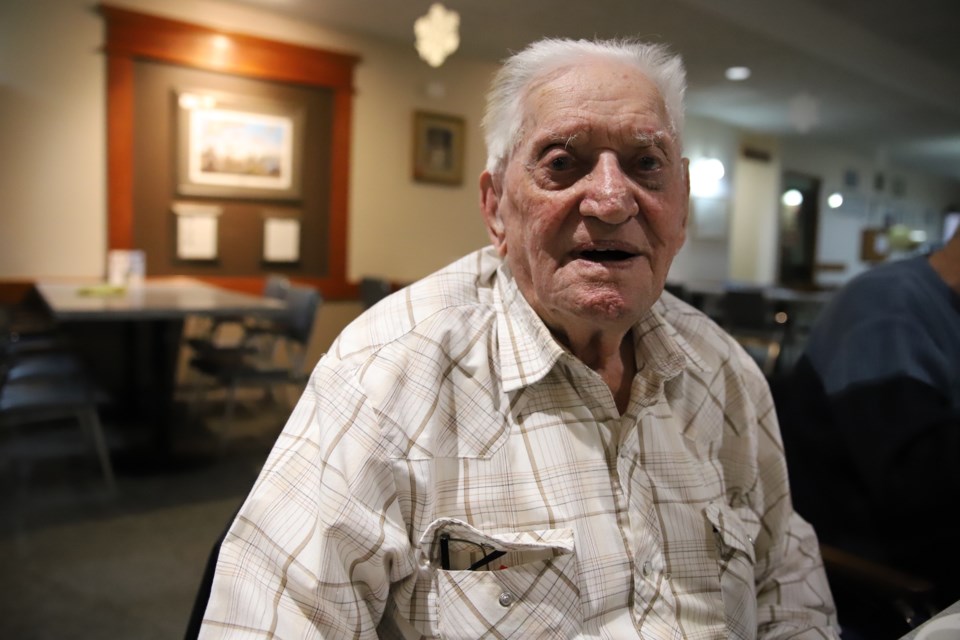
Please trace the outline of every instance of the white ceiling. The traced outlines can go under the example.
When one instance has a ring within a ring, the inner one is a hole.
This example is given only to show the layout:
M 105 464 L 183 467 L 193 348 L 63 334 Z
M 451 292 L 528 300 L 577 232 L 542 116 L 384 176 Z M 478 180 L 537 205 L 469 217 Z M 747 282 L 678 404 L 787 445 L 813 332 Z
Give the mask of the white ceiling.
M 785 136 L 803 136 L 869 154 L 882 167 L 888 161 L 960 180 L 960 0 L 654 0 L 444 0 L 444 4 L 461 16 L 461 47 L 454 55 L 497 61 L 533 40 L 545 36 L 586 37 L 635 37 L 668 43 L 684 57 L 688 72 L 687 112 L 720 120 L 745 129 Z M 233 0 L 342 30 L 378 37 L 413 47 L 413 21 L 427 11 L 433 0 Z M 791 118 L 791 102 L 798 96 L 807 96 L 818 104 L 819 121 L 806 133 L 800 133 Z M 754 71 L 748 81 L 734 84 L 724 79 L 723 71 L 730 65 L 747 65 Z

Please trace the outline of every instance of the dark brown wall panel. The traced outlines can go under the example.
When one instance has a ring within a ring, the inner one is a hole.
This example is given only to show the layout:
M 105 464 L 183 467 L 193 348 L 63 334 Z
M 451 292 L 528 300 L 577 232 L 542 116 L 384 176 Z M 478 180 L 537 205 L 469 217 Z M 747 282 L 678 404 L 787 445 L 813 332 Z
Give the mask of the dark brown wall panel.
M 346 249 L 353 70 L 357 57 L 213 29 L 100 4 L 99 9 L 106 22 L 108 149 L 108 247 L 112 249 L 144 248 L 148 253 L 148 275 L 190 274 L 221 285 L 244 290 L 260 290 L 264 273 L 283 271 L 294 279 L 316 285 L 328 299 L 356 296 L 356 287 L 346 282 Z M 303 193 L 295 201 L 265 202 L 247 198 L 188 198 L 192 202 L 211 202 L 222 206 L 218 260 L 206 263 L 186 262 L 176 259 L 172 203 L 185 199 L 177 193 L 175 175 L 176 149 L 175 110 L 171 88 L 182 83 L 242 94 L 264 95 L 304 104 L 307 110 L 302 171 Z M 267 208 L 301 216 L 301 261 L 291 265 L 262 264 L 262 213 Z M 226 39 L 228 47 L 217 46 Z

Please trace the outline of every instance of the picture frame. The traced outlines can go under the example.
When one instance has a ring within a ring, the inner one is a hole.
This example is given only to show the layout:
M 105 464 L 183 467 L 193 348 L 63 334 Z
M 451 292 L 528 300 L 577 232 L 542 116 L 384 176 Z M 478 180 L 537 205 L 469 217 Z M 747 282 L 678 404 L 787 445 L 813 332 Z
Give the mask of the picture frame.
M 413 179 L 419 182 L 452 185 L 460 185 L 463 180 L 463 172 L 465 137 L 465 119 L 459 116 L 419 111 L 415 111 L 413 125 L 414 144 Z
M 186 88 L 175 91 L 177 118 L 177 191 L 178 195 L 276 200 L 298 200 L 301 196 L 302 141 L 304 124 L 304 108 L 300 105 L 256 97 L 195 88 Z

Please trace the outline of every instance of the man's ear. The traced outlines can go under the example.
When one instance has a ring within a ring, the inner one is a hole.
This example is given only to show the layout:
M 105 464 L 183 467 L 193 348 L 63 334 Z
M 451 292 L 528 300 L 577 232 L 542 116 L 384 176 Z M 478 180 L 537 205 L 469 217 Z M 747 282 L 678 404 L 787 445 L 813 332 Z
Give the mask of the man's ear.
M 689 218 L 690 210 L 690 187 L 689 164 L 689 158 L 682 158 L 682 173 L 684 196 L 684 208 L 683 227 L 686 229 Z
M 504 257 L 507 248 L 503 221 L 500 212 L 500 199 L 501 195 L 499 181 L 488 171 L 484 171 L 480 177 L 480 207 L 490 239 L 500 255 Z

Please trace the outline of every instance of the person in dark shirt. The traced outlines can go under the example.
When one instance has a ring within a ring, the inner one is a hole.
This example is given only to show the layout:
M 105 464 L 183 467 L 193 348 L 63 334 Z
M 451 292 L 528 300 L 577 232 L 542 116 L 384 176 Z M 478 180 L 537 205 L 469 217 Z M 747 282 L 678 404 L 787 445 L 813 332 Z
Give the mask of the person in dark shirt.
M 803 353 L 792 371 L 774 386 L 778 415 L 781 423 L 795 508 L 817 528 L 821 542 L 853 552 L 935 583 L 942 606 L 960 599 L 960 540 L 954 524 L 960 499 L 960 235 L 959 231 L 938 251 L 881 265 L 853 279 L 836 294 L 817 319 Z M 838 594 L 838 613 L 843 624 L 844 610 Z

